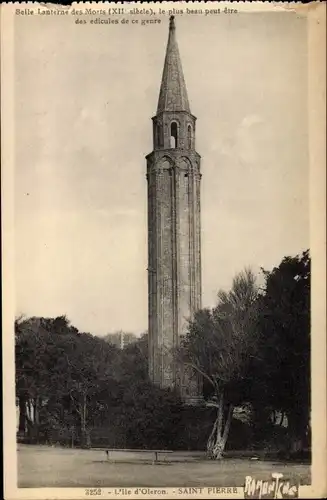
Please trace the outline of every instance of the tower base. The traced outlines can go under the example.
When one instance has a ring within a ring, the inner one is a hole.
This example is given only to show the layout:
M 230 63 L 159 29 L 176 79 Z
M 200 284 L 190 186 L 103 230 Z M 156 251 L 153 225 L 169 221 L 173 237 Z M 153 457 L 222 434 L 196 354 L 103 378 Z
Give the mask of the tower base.
M 185 406 L 195 406 L 197 407 L 206 405 L 205 404 L 205 402 L 203 396 L 197 396 L 192 397 L 189 397 L 183 400 Z
M 184 365 L 181 365 L 180 368 L 181 377 L 180 378 L 180 393 L 182 401 L 187 405 L 194 406 L 199 406 L 203 400 L 203 387 L 202 378 L 198 374 L 194 372 Z

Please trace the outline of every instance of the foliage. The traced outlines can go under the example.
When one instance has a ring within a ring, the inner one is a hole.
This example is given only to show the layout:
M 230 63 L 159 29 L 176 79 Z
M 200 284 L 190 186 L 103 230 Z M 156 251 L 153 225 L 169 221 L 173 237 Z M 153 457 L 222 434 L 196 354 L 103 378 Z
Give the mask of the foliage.
M 147 334 L 143 334 L 137 341 L 127 345 L 120 353 L 116 360 L 115 371 L 117 379 L 121 380 L 136 381 L 148 381 L 148 338 Z
M 262 271 L 266 283 L 260 293 L 251 270 L 246 270 L 236 276 L 229 291 L 219 291 L 215 308 L 198 311 L 189 326 L 189 331 L 175 354 L 186 369 L 201 375 L 206 408 L 185 408 L 175 392 L 156 387 L 148 380 L 148 338 L 146 333 L 122 349 L 102 338 L 78 331 L 65 316 L 54 318 L 17 318 L 15 322 L 16 350 L 16 394 L 19 407 L 19 435 L 28 435 L 30 440 L 48 442 L 64 440 L 72 446 L 90 446 L 90 438 L 102 441 L 97 429 L 103 428 L 113 445 L 129 447 L 203 449 L 204 436 L 208 437 L 207 450 L 210 458 L 220 458 L 225 450 L 240 443 L 244 446 L 270 446 L 268 441 L 284 442 L 287 435 L 292 448 L 309 446 L 310 431 L 310 258 L 308 251 L 297 257 L 285 257 L 280 264 L 271 271 Z
M 172 448 L 178 436 L 180 416 L 181 403 L 179 399 L 173 392 L 153 386 L 150 382 L 145 381 L 141 383 L 128 384 L 125 389 L 121 406 L 121 423 L 125 427 L 127 443 L 132 447 L 141 448 Z
M 265 279 L 265 292 L 261 299 L 259 323 L 260 327 L 260 342 L 261 362 L 256 363 L 256 383 L 253 388 L 256 392 L 254 398 L 261 407 L 268 407 L 279 410 L 287 415 L 289 427 L 293 435 L 293 441 L 301 441 L 300 446 L 304 444 L 308 445 L 310 412 L 310 269 L 311 265 L 309 251 L 305 251 L 302 255 L 294 257 L 285 257 L 278 267 L 274 268 L 271 272 L 263 271 Z
M 34 433 L 38 431 L 40 416 L 47 414 L 52 422 L 65 422 L 80 429 L 81 439 L 87 441 L 87 421 L 91 408 L 94 410 L 94 398 L 99 391 L 109 386 L 113 376 L 111 368 L 113 360 L 117 354 L 116 349 L 98 338 L 86 333 L 79 333 L 76 328 L 71 326 L 65 316 L 53 319 L 43 318 L 18 319 L 15 324 L 16 336 L 16 393 L 19 400 L 21 412 L 20 431 L 24 433 L 27 419 L 30 424 L 34 423 Z M 34 416 L 33 423 L 23 408 L 32 401 Z
M 17 319 L 15 324 L 16 336 L 16 392 L 20 408 L 20 434 L 28 433 L 30 440 L 44 440 L 51 441 L 64 434 L 75 445 L 89 446 L 93 427 L 98 425 L 107 426 L 110 422 L 124 430 L 126 446 L 170 447 L 174 438 L 173 428 L 179 428 L 175 424 L 178 418 L 179 399 L 170 391 L 165 391 L 153 386 L 148 379 L 147 353 L 148 349 L 146 334 L 121 350 L 102 339 L 82 332 L 71 326 L 65 317 L 55 318 L 43 318 Z M 30 405 L 33 405 L 34 417 L 27 411 Z
M 218 295 L 218 302 L 214 310 L 204 309 L 197 313 L 182 344 L 178 354 L 183 363 L 202 376 L 206 383 L 210 404 L 214 404 L 218 407 L 217 417 L 208 442 L 208 453 L 213 458 L 221 458 L 227 439 L 234 405 L 243 401 L 242 389 L 245 379 L 248 383 L 248 371 L 251 359 L 256 351 L 257 333 L 257 318 L 258 290 L 253 272 L 246 270 L 234 278 L 230 292 L 220 291 Z

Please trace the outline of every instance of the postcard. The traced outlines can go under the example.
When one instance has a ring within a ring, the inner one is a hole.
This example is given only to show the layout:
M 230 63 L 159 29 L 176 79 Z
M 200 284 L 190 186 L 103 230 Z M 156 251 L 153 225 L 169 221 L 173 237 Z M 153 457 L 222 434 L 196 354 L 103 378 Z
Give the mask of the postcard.
M 187 2 L 72 3 L 68 6 L 32 2 L 1 5 L 1 125 L 2 166 L 4 466 L 6 500 L 198 498 L 320 498 L 326 497 L 326 359 L 325 162 L 326 102 L 325 3 Z

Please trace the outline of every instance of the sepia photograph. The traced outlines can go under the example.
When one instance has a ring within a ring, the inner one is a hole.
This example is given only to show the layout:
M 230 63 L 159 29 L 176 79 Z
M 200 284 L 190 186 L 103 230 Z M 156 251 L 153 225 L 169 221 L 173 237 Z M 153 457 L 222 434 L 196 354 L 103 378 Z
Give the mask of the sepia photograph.
M 29 3 L 12 5 L 13 148 L 12 163 L 12 319 L 12 342 L 6 356 L 13 369 L 8 437 L 14 458 L 16 498 L 57 498 L 67 488 L 78 488 L 80 497 L 96 495 L 108 498 L 131 497 L 294 498 L 301 496 L 301 487 L 312 487 L 313 441 L 313 347 L 311 266 L 314 262 L 311 198 L 314 193 L 310 174 L 309 27 L 307 12 L 276 5 L 203 2 L 73 4 L 69 6 Z M 317 332 L 324 350 L 325 330 Z

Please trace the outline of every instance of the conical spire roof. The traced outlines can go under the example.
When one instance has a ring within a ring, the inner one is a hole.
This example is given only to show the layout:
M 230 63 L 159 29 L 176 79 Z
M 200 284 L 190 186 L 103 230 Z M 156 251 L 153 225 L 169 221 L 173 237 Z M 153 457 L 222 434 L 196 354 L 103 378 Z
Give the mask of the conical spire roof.
M 175 32 L 174 16 L 170 16 L 169 34 L 163 72 L 157 110 L 157 114 L 163 111 L 190 111 L 187 93 L 177 42 Z

